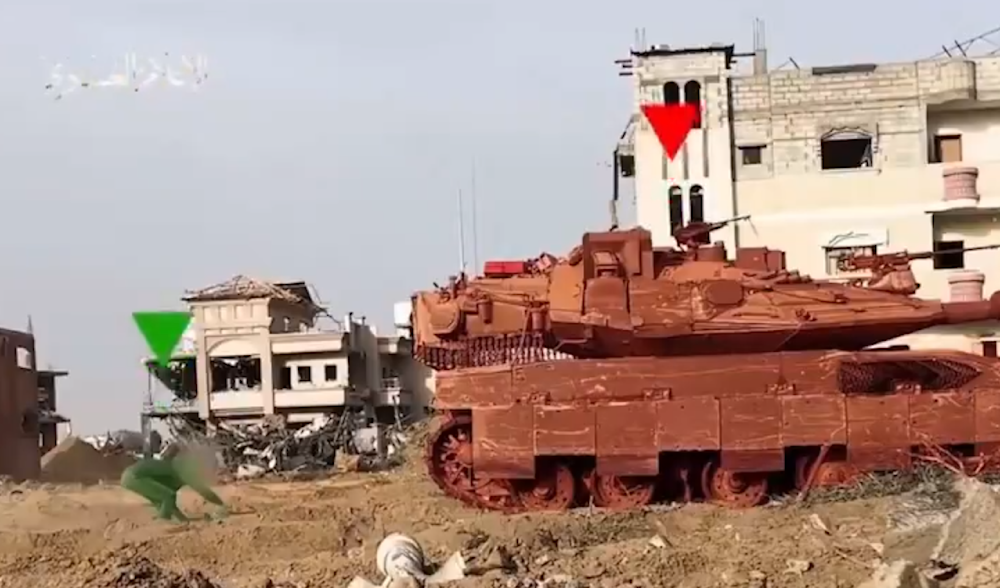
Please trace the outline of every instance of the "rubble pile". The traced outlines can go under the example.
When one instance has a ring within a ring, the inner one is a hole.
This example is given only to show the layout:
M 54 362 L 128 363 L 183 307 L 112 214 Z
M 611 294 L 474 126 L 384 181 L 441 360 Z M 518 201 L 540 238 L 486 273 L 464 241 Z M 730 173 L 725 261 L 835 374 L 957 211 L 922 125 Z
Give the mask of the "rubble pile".
M 380 465 L 387 465 L 395 458 L 402 455 L 400 448 L 406 437 L 395 431 L 386 432 L 374 427 L 360 427 L 356 415 L 345 413 L 339 416 L 327 415 L 317 417 L 312 423 L 294 430 L 279 416 L 266 417 L 260 424 L 238 426 L 221 425 L 212 441 L 219 449 L 224 466 L 239 478 L 250 478 L 269 473 L 288 473 L 324 470 L 333 467 L 340 456 L 359 456 L 355 461 L 360 469 L 371 469 Z
M 79 484 L 90 485 L 102 483 L 117 483 L 123 471 L 136 460 L 128 454 L 104 454 L 82 439 L 70 435 L 41 458 L 41 481 L 59 484 Z
M 108 455 L 125 454 L 140 458 L 145 449 L 145 442 L 142 433 L 135 431 L 119 430 L 101 435 L 91 436 L 82 439 L 103 454 Z M 161 451 L 162 439 L 156 431 L 152 431 L 149 440 L 150 449 L 155 455 Z
M 340 442 L 340 423 L 328 417 L 322 417 L 310 424 L 297 430 L 291 430 L 280 417 L 267 417 L 259 424 L 239 426 L 221 425 L 213 441 L 221 450 L 224 465 L 239 477 L 252 477 L 269 472 L 284 472 L 326 468 L 333 465 Z
M 939 539 L 933 551 L 926 560 L 917 562 L 901 559 L 883 562 L 877 567 L 872 577 L 857 588 L 936 588 L 946 586 L 957 588 L 992 588 L 1000 585 L 1000 493 L 996 487 L 967 477 L 958 481 L 956 485 L 961 497 L 959 505 L 941 527 Z

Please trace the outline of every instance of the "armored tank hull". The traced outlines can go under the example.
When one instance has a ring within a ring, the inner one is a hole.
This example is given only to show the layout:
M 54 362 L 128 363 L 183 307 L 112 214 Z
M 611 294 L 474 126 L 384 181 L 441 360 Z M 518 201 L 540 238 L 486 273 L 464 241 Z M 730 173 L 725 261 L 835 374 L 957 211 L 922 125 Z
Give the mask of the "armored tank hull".
M 522 262 L 489 262 L 480 277 L 456 276 L 448 285 L 413 296 L 414 356 L 438 372 L 435 405 L 444 416 L 426 451 L 430 475 L 451 496 L 482 507 L 511 510 L 565 508 L 585 500 L 616 509 L 637 507 L 657 499 L 686 500 L 702 498 L 738 506 L 756 506 L 775 488 L 851 483 L 860 473 L 909 467 L 915 459 L 945 458 L 955 467 L 986 468 L 1000 445 L 1000 362 L 962 352 L 866 351 L 869 346 L 931 327 L 1000 319 L 1000 292 L 985 300 L 946 302 L 915 297 L 918 286 L 908 262 L 934 252 L 844 258 L 843 266 L 872 272 L 868 279 L 816 280 L 785 267 L 784 253 L 764 248 L 740 248 L 732 260 L 721 243 L 706 246 L 704 237 L 724 223 L 700 224 L 674 233 L 682 248 L 653 248 L 649 232 L 642 229 L 585 234 L 580 245 L 561 260 L 549 255 Z
M 556 360 L 453 370 L 438 375 L 435 404 L 441 415 L 426 450 L 429 474 L 444 492 L 473 506 L 507 511 L 563 509 L 590 502 L 608 508 L 637 508 L 657 500 L 686 501 L 703 499 L 739 507 L 757 506 L 774 490 L 853 483 L 863 473 L 908 468 L 918 459 L 945 459 L 986 472 L 1000 448 L 1000 365 L 995 360 L 958 351 L 800 351 L 712 356 Z

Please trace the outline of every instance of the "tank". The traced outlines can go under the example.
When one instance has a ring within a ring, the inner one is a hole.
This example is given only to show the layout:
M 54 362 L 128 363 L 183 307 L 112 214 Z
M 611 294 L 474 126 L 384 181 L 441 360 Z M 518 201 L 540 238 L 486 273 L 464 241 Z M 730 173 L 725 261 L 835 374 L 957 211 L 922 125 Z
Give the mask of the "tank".
M 680 248 L 653 248 L 650 232 L 642 229 L 585 234 L 581 244 L 561 259 L 546 253 L 532 260 L 487 262 L 479 278 L 459 277 L 413 297 L 414 356 L 438 372 L 434 403 L 441 416 L 426 448 L 430 476 L 449 495 L 479 507 L 512 511 L 567 508 L 585 501 L 609 508 L 636 508 L 659 498 L 677 500 L 707 499 L 735 506 L 756 506 L 777 488 L 851 483 L 860 473 L 909 467 L 917 455 L 941 451 L 966 459 L 997 453 L 1000 443 L 1000 391 L 1000 366 L 992 359 L 955 351 L 865 350 L 872 345 L 937 325 L 1000 319 L 1000 292 L 988 300 L 948 303 L 914 297 L 916 283 L 908 261 L 934 255 L 901 253 L 841 259 L 842 267 L 869 272 L 843 281 L 816 280 L 786 268 L 783 251 L 742 247 L 731 260 L 723 243 L 708 243 L 711 232 L 727 223 L 690 224 L 674 233 Z

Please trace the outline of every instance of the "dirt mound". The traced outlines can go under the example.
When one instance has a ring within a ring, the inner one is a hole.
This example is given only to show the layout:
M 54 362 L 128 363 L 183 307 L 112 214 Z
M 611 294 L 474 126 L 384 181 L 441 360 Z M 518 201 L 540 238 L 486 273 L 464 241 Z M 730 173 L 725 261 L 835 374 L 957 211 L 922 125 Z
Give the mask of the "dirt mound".
M 221 588 L 221 586 L 210 580 L 203 574 L 195 570 L 187 570 L 182 573 L 174 572 L 160 567 L 145 557 L 139 556 L 128 558 L 122 558 L 117 561 L 112 561 L 101 579 L 94 583 L 102 588 Z
M 52 483 L 93 485 L 104 482 L 111 483 L 117 482 L 125 468 L 135 462 L 130 456 L 118 454 L 105 455 L 88 443 L 74 436 L 70 436 L 43 456 L 41 462 L 41 481 Z

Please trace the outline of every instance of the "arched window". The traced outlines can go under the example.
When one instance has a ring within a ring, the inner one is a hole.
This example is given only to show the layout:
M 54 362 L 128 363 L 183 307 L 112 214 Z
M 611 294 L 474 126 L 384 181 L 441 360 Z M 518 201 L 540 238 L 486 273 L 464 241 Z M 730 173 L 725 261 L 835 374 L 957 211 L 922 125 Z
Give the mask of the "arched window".
M 695 81 L 688 81 L 684 86 L 684 103 L 696 106 L 698 112 L 693 128 L 701 128 L 701 87 L 699 82 Z
M 692 185 L 689 191 L 689 201 L 691 222 L 704 222 L 704 192 L 702 186 L 698 185 Z
M 674 82 L 668 82 L 664 84 L 663 88 L 664 104 L 676 104 L 680 103 L 680 89 L 678 84 Z
M 677 185 L 669 187 L 668 195 L 669 217 L 671 234 L 684 225 L 683 206 L 683 190 Z

